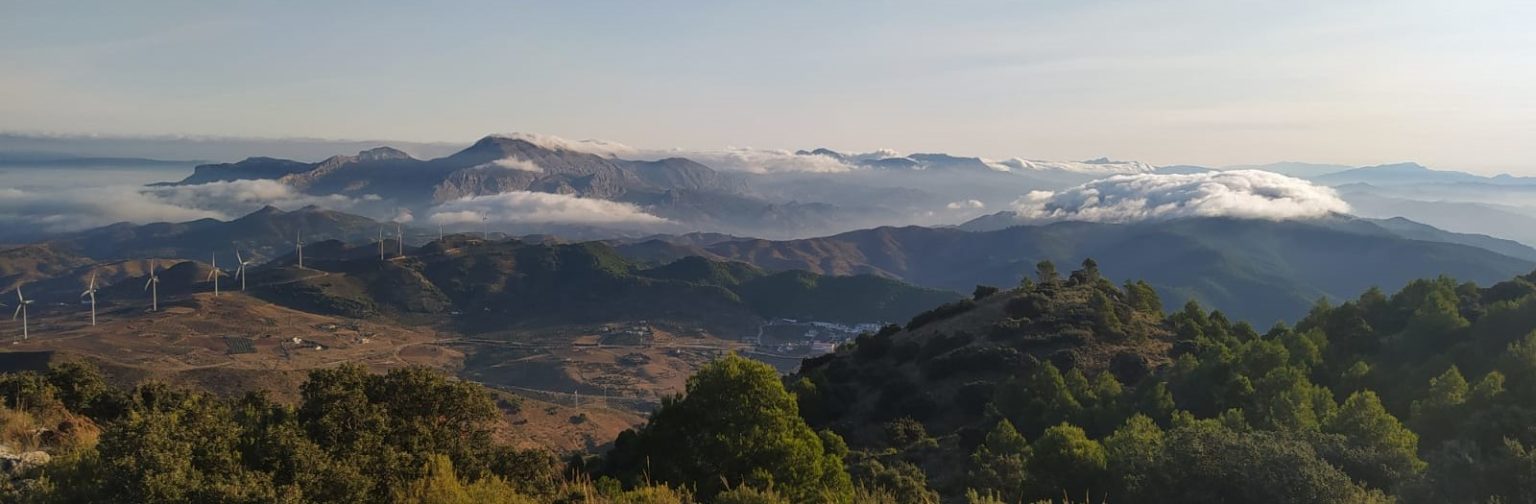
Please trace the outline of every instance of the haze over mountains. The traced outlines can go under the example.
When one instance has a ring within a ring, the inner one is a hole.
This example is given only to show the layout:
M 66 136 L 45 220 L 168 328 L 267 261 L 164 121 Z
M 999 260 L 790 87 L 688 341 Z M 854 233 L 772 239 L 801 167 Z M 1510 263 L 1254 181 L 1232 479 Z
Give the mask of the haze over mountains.
M 569 140 L 537 134 L 490 135 L 463 149 L 436 144 L 214 139 L 142 139 L 136 148 L 126 139 L 4 136 L 0 151 L 39 161 L 41 152 L 55 168 L 73 158 L 89 165 L 92 159 L 151 156 L 155 159 L 206 158 L 212 153 L 247 155 L 264 146 L 274 155 L 198 165 L 191 175 L 150 187 L 95 187 L 65 192 L 23 187 L 0 195 L 0 221 L 32 224 L 6 227 L 0 241 L 30 241 L 47 234 L 124 222 L 186 221 L 201 218 L 233 219 L 269 204 L 290 210 L 309 205 L 390 220 L 470 230 L 490 228 L 515 234 L 550 233 L 589 238 L 703 231 L 778 239 L 811 237 L 885 225 L 953 225 L 981 216 L 1037 203 L 1027 199 L 1047 192 L 1059 196 L 1084 193 L 1075 186 L 1114 176 L 1142 177 L 1144 184 L 1166 185 L 1169 179 L 1248 169 L 1312 179 L 1316 185 L 1334 186 L 1349 209 L 1336 205 L 1327 210 L 1377 218 L 1405 217 L 1446 229 L 1536 242 L 1536 237 L 1488 225 L 1491 219 L 1509 214 L 1536 219 L 1532 179 L 1512 176 L 1487 177 L 1402 164 L 1360 168 L 1291 162 L 1216 169 L 1188 165 L 1159 167 L 1140 162 L 1099 159 L 1079 161 L 1003 160 L 941 153 L 845 152 L 821 147 L 796 151 L 744 148 L 709 150 L 650 149 L 597 140 Z M 1310 186 L 1280 179 L 1227 184 L 1235 196 Z M 1199 215 L 1250 217 L 1233 211 L 1274 206 L 1238 204 Z M 1148 188 L 1115 183 L 1132 202 Z M 1049 216 L 1051 220 L 1102 220 L 1097 215 Z M 1213 179 L 1182 184 L 1195 188 L 1227 183 Z M 8 178 L 37 171 L 10 168 Z M 1433 210 L 1448 204 L 1459 205 L 1454 212 Z M 1163 197 L 1184 198 L 1188 194 L 1174 191 Z
M 1043 258 L 1070 264 L 1089 256 L 1107 260 L 1112 278 L 1147 278 L 1174 299 L 1196 299 L 1262 320 L 1292 317 L 1318 297 L 1346 295 L 1374 285 L 1394 287 L 1411 278 L 1448 273 L 1475 280 L 1506 277 L 1530 269 L 1536 251 L 1513 241 L 1536 242 L 1519 223 L 1536 220 L 1524 198 L 1536 193 L 1536 179 L 1508 176 L 1486 177 L 1405 163 L 1360 168 L 1306 163 L 1282 163 L 1218 169 L 1099 159 L 1083 161 L 999 160 L 939 153 L 845 152 L 824 148 L 789 151 L 744 148 L 698 151 L 638 148 L 607 141 L 568 140 L 534 133 L 487 136 L 462 149 L 440 145 L 254 141 L 163 139 L 187 156 L 166 156 L 165 150 L 119 148 L 123 141 L 73 142 L 90 146 L 68 153 L 69 139 L 4 136 L 16 159 L 88 160 L 141 154 L 172 158 L 268 146 L 290 154 L 359 147 L 355 154 L 332 154 L 316 162 L 257 156 L 234 162 L 199 164 L 183 178 L 142 187 L 117 186 L 49 193 L 27 189 L 0 190 L 0 221 L 8 222 L 0 241 L 23 242 L 48 239 L 51 249 L 107 262 L 155 257 L 202 259 L 239 249 L 261 262 L 292 252 L 294 237 L 356 243 L 391 240 L 398 223 L 410 245 L 426 243 L 442 233 L 555 236 L 567 241 L 610 239 L 632 258 L 659 265 L 691 255 L 746 262 L 765 268 L 835 274 L 867 273 L 963 293 L 978 283 L 1010 285 Z

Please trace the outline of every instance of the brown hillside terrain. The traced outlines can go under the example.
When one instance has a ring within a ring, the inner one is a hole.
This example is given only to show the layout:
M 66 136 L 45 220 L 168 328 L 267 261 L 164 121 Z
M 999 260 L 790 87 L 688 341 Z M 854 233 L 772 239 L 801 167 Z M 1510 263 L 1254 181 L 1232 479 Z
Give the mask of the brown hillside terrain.
M 84 311 L 38 311 L 31 321 L 32 339 L 19 341 L 19 326 L 4 325 L 5 352 L 20 355 L 52 355 L 53 360 L 85 359 L 96 364 L 116 383 L 125 387 L 148 381 L 159 381 L 231 396 L 265 389 L 277 400 L 297 401 L 299 388 L 311 370 L 349 363 L 360 363 L 377 372 L 408 365 L 422 365 L 457 375 L 464 370 L 465 352 L 477 350 L 430 326 L 402 326 L 387 320 L 360 320 L 313 314 L 281 307 L 238 293 L 225 293 L 217 297 L 205 292 L 172 300 L 162 299 L 161 312 L 149 312 L 138 306 L 102 310 L 94 327 Z M 612 440 L 618 433 L 643 421 L 643 417 L 621 402 L 612 407 L 598 397 L 577 404 L 564 402 L 558 395 L 504 388 L 497 391 L 505 415 L 497 435 L 508 441 L 531 447 L 540 446 L 562 451 L 589 449 Z

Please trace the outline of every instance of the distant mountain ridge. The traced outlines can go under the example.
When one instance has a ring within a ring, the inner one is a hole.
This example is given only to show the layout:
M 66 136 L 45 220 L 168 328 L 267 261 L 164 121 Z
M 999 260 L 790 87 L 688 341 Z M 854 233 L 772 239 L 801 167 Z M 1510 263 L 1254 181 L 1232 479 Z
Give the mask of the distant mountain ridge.
M 737 240 L 702 246 L 651 241 L 621 245 L 621 253 L 658 262 L 681 253 L 745 262 L 769 269 L 800 269 L 825 274 L 872 274 L 905 280 L 918 285 L 967 292 L 976 284 L 1011 285 L 1032 273 L 1036 262 L 1048 258 L 1064 268 L 1089 256 L 1111 266 L 1104 273 L 1115 279 L 1136 278 L 1148 280 L 1173 304 L 1193 298 L 1237 317 L 1261 323 L 1301 316 L 1318 297 L 1340 298 L 1373 286 L 1395 289 L 1411 279 L 1447 273 L 1471 281 L 1490 282 L 1536 269 L 1536 263 L 1463 243 L 1414 240 L 1368 220 L 1340 219 L 1317 221 L 1260 221 L 1210 218 L 1127 224 L 1069 222 L 983 231 L 914 227 L 885 227 L 804 240 Z
M 177 223 L 155 223 L 140 225 L 121 223 L 59 236 L 47 244 L 100 260 L 116 260 L 149 257 L 169 257 L 205 260 L 215 253 L 233 262 L 234 250 L 238 249 L 249 259 L 259 260 L 283 254 L 292 249 L 295 239 L 301 238 L 308 242 L 336 239 L 356 242 L 373 240 L 385 224 L 361 216 L 309 206 L 290 211 L 268 206 L 244 216 L 227 221 L 206 219 Z
M 917 153 L 901 155 L 888 151 L 882 151 L 860 154 L 846 154 L 827 148 L 795 151 L 798 156 L 826 156 L 851 165 L 881 169 L 985 171 L 1008 172 L 1056 172 L 1097 175 L 1153 173 L 1157 167 L 1137 161 L 1119 161 L 1103 158 L 1081 161 L 1041 161 L 1012 158 L 1004 160 L 992 160 L 979 157 L 958 156 L 942 153 Z
M 1522 177 L 1505 174 L 1489 177 L 1458 171 L 1432 169 L 1416 163 L 1407 162 L 1356 168 L 1313 177 L 1314 181 L 1330 185 L 1362 184 L 1381 185 L 1440 184 L 1477 184 L 1522 185 L 1536 184 L 1536 177 Z
M 750 193 L 740 174 L 721 172 L 685 158 L 672 157 L 651 161 L 637 161 L 607 157 L 520 137 L 488 136 L 453 154 L 429 160 L 416 159 L 397 149 L 381 147 L 311 163 L 269 158 L 251 158 L 239 162 L 197 166 L 193 175 L 174 184 L 184 185 L 237 180 L 265 179 L 279 181 L 306 193 L 318 195 L 339 194 L 353 197 L 390 199 L 406 207 L 421 209 L 457 199 L 521 191 L 560 194 L 630 203 L 660 217 L 706 229 L 747 229 L 770 234 L 796 233 L 828 227 L 839 220 L 865 212 L 860 208 L 817 203 L 779 202 L 766 201 Z
M 379 260 L 367 246 L 352 247 L 332 241 L 315 245 L 322 251 L 305 262 L 312 271 L 305 275 L 292 268 L 293 258 L 287 255 L 256 271 L 257 295 L 272 302 L 308 311 L 359 316 L 390 314 L 461 312 L 469 326 L 501 327 L 509 323 L 574 323 L 629 319 L 696 320 L 748 328 L 753 319 L 780 317 L 853 323 L 901 320 L 937 304 L 961 298 L 955 293 L 916 287 L 890 279 L 866 276 L 834 277 L 804 272 L 766 272 L 754 266 L 692 257 L 654 268 L 632 263 L 599 241 L 570 244 L 524 242 L 516 240 L 487 241 L 464 235 L 454 235 L 407 250 L 406 258 Z

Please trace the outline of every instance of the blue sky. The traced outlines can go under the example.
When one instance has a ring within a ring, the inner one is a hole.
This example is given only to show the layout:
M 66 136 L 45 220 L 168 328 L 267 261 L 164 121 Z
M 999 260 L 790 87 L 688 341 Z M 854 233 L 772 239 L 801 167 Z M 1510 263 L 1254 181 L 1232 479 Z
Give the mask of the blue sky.
M 1103 156 L 1160 163 L 1236 164 L 1289 160 L 1367 164 L 1412 160 L 1447 168 L 1536 174 L 1536 29 L 1536 2 L 1392 0 L 1253 2 L 1232 0 L 940 2 L 206 2 L 0 2 L 0 131 L 350 138 L 467 142 L 491 132 L 528 131 L 578 138 L 603 138 L 645 147 L 833 147 L 850 150 L 944 151 L 1001 158 L 1082 159 Z

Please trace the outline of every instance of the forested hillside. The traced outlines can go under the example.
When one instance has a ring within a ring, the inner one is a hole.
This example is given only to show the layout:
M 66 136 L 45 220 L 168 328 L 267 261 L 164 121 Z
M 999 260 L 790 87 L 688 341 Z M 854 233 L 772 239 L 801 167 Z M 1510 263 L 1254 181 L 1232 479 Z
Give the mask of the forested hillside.
M 501 446 L 493 434 L 500 408 L 516 408 L 476 386 L 415 367 L 374 376 L 354 367 L 315 371 L 301 390 L 299 404 L 280 404 L 259 395 L 224 399 L 150 383 L 129 391 L 109 389 L 91 367 L 67 363 L 45 374 L 11 374 L 0 378 L 4 443 L 12 449 L 51 453 L 12 457 L 5 500 L 17 502 L 548 502 L 744 503 L 1001 502 L 1361 503 L 1503 503 L 1536 501 L 1536 285 L 1530 275 L 1483 287 L 1446 278 L 1418 280 L 1393 295 L 1373 289 L 1345 302 L 1322 302 L 1297 322 L 1259 329 L 1191 303 L 1166 316 L 1157 293 L 1145 282 L 1110 283 L 1089 260 L 1066 276 L 1044 262 L 1024 284 L 1006 289 L 978 288 L 971 299 L 946 304 L 805 363 L 798 374 L 782 378 L 766 365 L 731 355 L 704 367 L 643 426 L 621 435 L 604 453 L 560 454 Z M 734 277 L 743 271 L 682 265 L 670 275 Z

